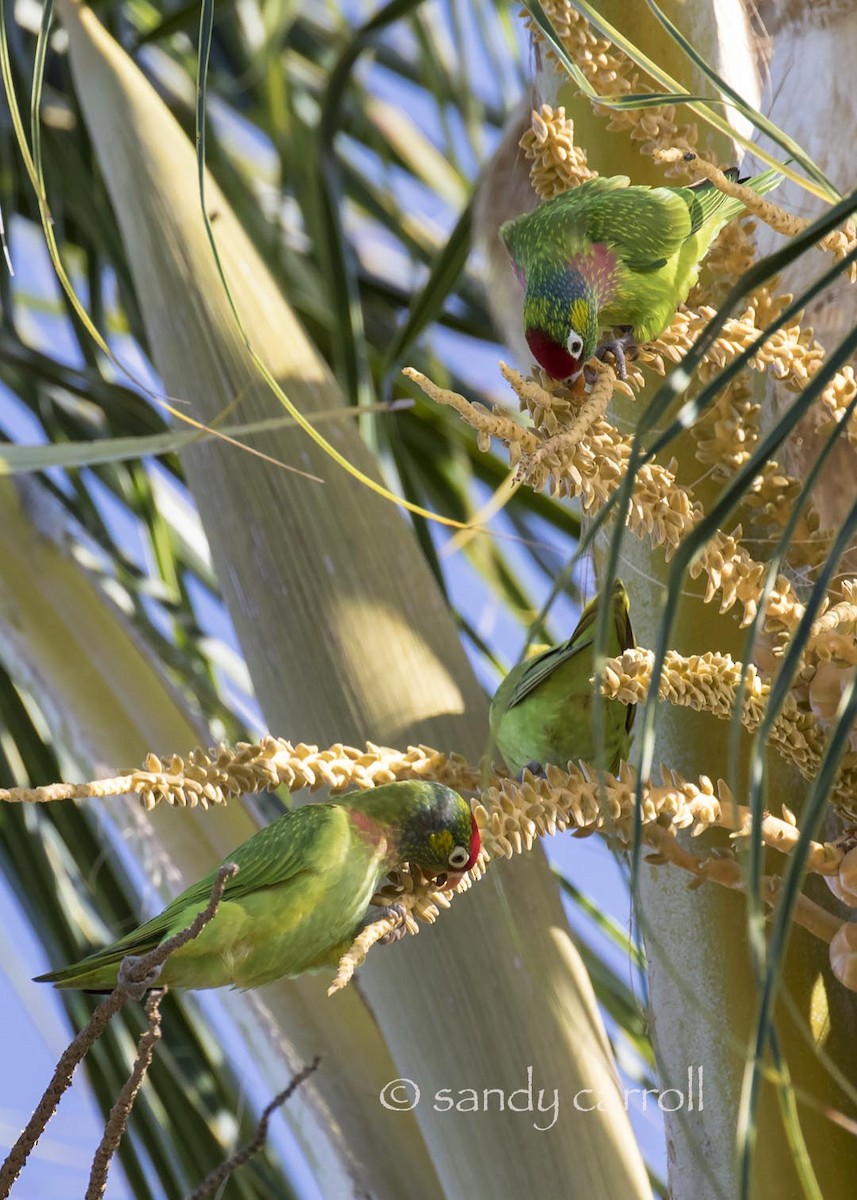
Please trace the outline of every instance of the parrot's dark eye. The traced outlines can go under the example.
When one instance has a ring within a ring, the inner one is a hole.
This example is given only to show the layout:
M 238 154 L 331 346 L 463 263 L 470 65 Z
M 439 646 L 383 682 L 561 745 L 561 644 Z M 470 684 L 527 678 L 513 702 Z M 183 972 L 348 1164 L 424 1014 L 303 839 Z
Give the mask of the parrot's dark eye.
M 569 352 L 575 359 L 579 359 L 582 353 L 583 347 L 583 338 L 574 330 L 572 330 L 567 340 L 567 347 Z
M 448 858 L 448 863 L 451 868 L 458 870 L 465 868 L 470 859 L 470 851 L 462 846 L 456 846 L 450 854 Z

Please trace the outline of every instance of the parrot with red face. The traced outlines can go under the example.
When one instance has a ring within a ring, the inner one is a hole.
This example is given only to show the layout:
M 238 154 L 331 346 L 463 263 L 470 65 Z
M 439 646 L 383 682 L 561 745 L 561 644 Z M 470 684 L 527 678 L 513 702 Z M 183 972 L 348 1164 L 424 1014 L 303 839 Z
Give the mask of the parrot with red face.
M 525 289 L 523 317 L 525 338 L 535 359 L 553 379 L 575 381 L 592 355 L 613 352 L 620 378 L 625 378 L 625 349 L 655 339 L 665 329 L 697 280 L 701 263 L 718 233 L 727 223 L 746 209 L 740 200 L 727 196 L 707 180 L 682 188 L 631 185 L 628 176 L 595 177 L 554 197 L 532 211 L 503 224 L 499 231 L 518 279 Z M 761 195 L 777 186 L 783 177 L 773 169 L 741 182 Z M 620 329 L 622 336 L 612 335 L 599 345 L 600 333 Z M 726 174 L 737 180 L 736 168 Z
M 480 836 L 469 805 L 457 792 L 438 783 L 413 780 L 350 793 L 335 802 L 310 804 L 289 811 L 255 833 L 223 861 L 235 863 L 240 870 L 226 883 L 216 914 L 197 936 L 166 958 L 156 984 L 198 989 L 228 986 L 250 988 L 336 964 L 357 935 L 378 886 L 389 872 L 406 864 L 418 867 L 444 888 L 452 887 L 474 866 L 480 850 Z M 38 977 L 37 981 L 94 991 L 113 990 L 122 961 L 127 955 L 142 956 L 191 924 L 195 916 L 207 907 L 217 874 L 217 868 L 175 898 L 161 913 L 110 945 L 68 966 Z

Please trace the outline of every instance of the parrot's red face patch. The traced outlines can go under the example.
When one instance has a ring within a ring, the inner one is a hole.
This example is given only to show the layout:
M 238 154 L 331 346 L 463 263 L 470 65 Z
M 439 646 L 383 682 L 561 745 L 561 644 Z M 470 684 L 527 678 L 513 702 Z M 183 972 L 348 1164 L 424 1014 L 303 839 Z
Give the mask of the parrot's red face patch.
M 479 855 L 481 844 L 481 840 L 479 830 L 475 818 L 471 812 L 471 829 L 470 850 L 469 857 L 465 865 L 461 869 L 460 875 L 467 873 L 475 864 Z
M 481 846 L 481 839 L 478 826 L 474 817 L 471 813 L 471 829 L 472 829 L 470 858 L 465 869 L 467 872 L 474 866 L 478 858 Z
M 570 353 L 566 347 L 550 338 L 543 330 L 536 328 L 528 328 L 525 334 L 528 345 L 536 360 L 550 376 L 558 380 L 564 380 L 579 374 L 581 367 L 581 361 Z

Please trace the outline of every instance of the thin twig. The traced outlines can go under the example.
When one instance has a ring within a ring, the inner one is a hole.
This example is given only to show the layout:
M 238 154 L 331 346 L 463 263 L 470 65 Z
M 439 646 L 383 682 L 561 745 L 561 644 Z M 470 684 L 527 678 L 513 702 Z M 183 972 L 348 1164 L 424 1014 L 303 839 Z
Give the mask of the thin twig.
M 253 1137 L 250 1141 L 211 1172 L 185 1200 L 203 1200 L 210 1195 L 237 1169 L 243 1165 L 263 1147 L 267 1134 L 270 1117 L 320 1065 L 320 1056 L 316 1055 L 311 1063 L 294 1076 L 286 1088 L 277 1095 L 264 1109 Z
M 167 988 L 150 991 L 146 1004 L 147 1026 L 139 1039 L 137 1055 L 131 1073 L 122 1088 L 110 1112 L 101 1142 L 93 1158 L 89 1183 L 84 1200 L 100 1200 L 106 1189 L 109 1166 L 124 1133 L 136 1097 L 153 1057 L 155 1046 L 161 1037 L 161 1022 L 160 1005 Z
M 51 1081 L 34 1111 L 30 1120 L 0 1168 L 0 1200 L 6 1200 L 29 1155 L 56 1109 L 62 1096 L 71 1083 L 74 1070 L 94 1043 L 103 1033 L 108 1023 L 128 998 L 128 988 L 118 986 L 96 1009 L 86 1026 L 76 1036 L 60 1058 Z
M 127 956 L 120 965 L 116 987 L 95 1010 L 86 1026 L 76 1036 L 61 1057 L 50 1082 L 27 1125 L 0 1168 L 0 1200 L 6 1200 L 28 1157 L 55 1111 L 61 1098 L 72 1082 L 73 1073 L 88 1051 L 103 1033 L 111 1019 L 129 999 L 139 999 L 155 982 L 163 964 L 170 955 L 196 937 L 215 915 L 227 882 L 239 869 L 235 863 L 227 863 L 218 871 L 208 904 L 194 919 L 189 927 L 163 942 L 144 956 Z

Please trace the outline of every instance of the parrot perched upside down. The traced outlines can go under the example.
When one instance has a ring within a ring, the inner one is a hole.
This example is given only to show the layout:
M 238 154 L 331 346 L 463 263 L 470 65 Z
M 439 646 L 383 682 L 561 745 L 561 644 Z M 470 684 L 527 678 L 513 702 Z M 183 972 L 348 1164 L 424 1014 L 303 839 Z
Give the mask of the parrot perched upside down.
M 612 350 L 620 377 L 625 378 L 623 339 L 609 338 L 599 348 L 599 331 L 625 328 L 624 344 L 649 342 L 663 331 L 697 279 L 701 263 L 720 230 L 745 209 L 741 201 L 725 195 L 707 181 L 676 188 L 631 185 L 627 176 L 592 178 L 501 226 L 500 236 L 510 256 L 516 276 L 526 289 L 523 314 L 525 338 L 537 362 L 555 379 L 575 381 L 589 357 Z M 780 172 L 769 170 L 743 182 L 761 195 L 777 186 L 782 178 Z M 737 180 L 736 168 L 726 174 Z
M 579 623 L 568 640 L 518 664 L 502 681 L 490 704 L 490 732 L 510 769 L 519 772 L 526 766 L 543 768 L 550 763 L 565 769 L 570 761 L 582 760 L 595 765 L 597 748 L 592 718 L 594 651 L 599 594 L 584 608 Z M 613 773 L 628 752 L 636 707 L 605 699 L 603 710 L 605 765 Z M 616 581 L 610 599 L 611 616 L 605 652 L 611 658 L 636 645 L 629 617 L 629 598 L 622 582 Z
M 164 963 L 157 984 L 200 989 L 229 985 L 247 989 L 336 963 L 354 939 L 381 880 L 394 868 L 408 863 L 439 879 L 442 887 L 454 886 L 476 862 L 481 840 L 469 805 L 456 791 L 434 782 L 406 781 L 348 794 L 337 802 L 310 804 L 290 811 L 258 831 L 224 861 L 237 863 L 240 871 L 227 882 L 216 914 L 197 937 L 173 953 Z M 64 989 L 112 990 L 125 955 L 142 955 L 190 925 L 194 917 L 207 906 L 217 873 L 215 869 L 172 901 L 162 913 L 110 945 L 65 968 L 37 977 Z

